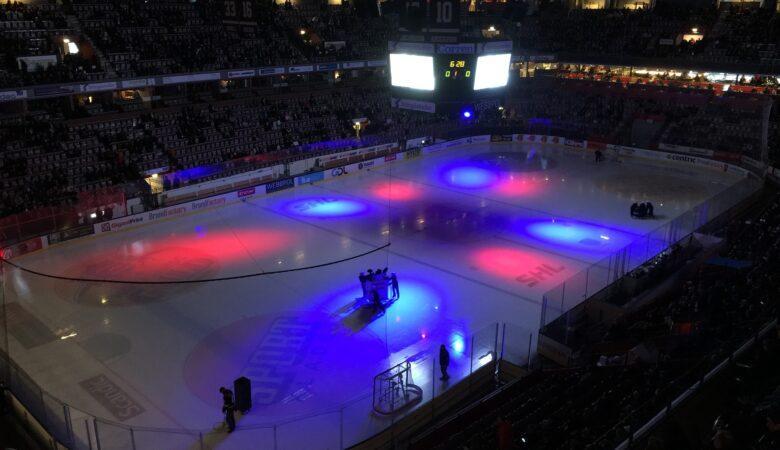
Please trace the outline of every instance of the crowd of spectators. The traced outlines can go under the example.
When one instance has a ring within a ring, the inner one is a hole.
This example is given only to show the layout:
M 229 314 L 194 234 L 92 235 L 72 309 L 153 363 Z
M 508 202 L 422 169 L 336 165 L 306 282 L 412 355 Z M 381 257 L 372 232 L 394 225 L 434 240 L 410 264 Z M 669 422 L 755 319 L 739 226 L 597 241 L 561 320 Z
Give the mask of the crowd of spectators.
M 660 2 L 659 6 L 651 10 L 637 10 L 621 9 L 617 10 L 583 9 L 568 10 L 560 3 L 552 3 L 538 12 L 522 19 L 511 32 L 519 49 L 551 54 L 563 53 L 571 55 L 596 56 L 689 57 L 701 51 L 706 46 L 701 43 L 678 42 L 678 37 L 691 31 L 692 26 L 704 31 L 714 24 L 717 14 L 714 8 L 701 9 L 678 5 L 673 2 Z
M 47 3 L 31 4 L 7 0 L 0 3 L 0 87 L 14 86 L 62 81 L 82 81 L 101 77 L 102 70 L 96 65 L 94 60 L 84 58 L 78 54 L 64 54 L 61 49 L 65 38 L 78 39 L 78 32 L 69 25 L 62 10 L 55 5 Z M 18 58 L 48 56 L 47 55 L 59 56 L 56 64 L 40 64 L 44 67 L 35 67 L 38 63 L 30 63 Z
M 399 20 L 390 4 L 381 16 L 378 9 L 358 2 L 333 5 L 301 2 L 280 4 L 272 0 L 252 1 L 248 17 L 241 2 L 113 0 L 99 1 L 85 0 L 22 2 L 0 0 L 0 87 L 61 81 L 75 81 L 311 62 L 382 58 L 386 52 L 387 42 Z M 561 2 L 553 2 L 527 15 L 530 8 L 521 1 L 492 6 L 482 13 L 481 22 L 498 24 L 501 34 L 514 40 L 517 54 L 555 54 L 565 57 L 617 58 L 626 57 L 671 58 L 717 64 L 751 63 L 765 67 L 776 67 L 780 62 L 778 14 L 771 10 L 738 6 L 696 8 L 662 0 L 652 9 L 614 9 L 610 10 L 566 9 Z M 16 57 L 52 54 L 58 63 L 40 71 L 19 65 Z M 63 36 L 71 39 L 86 51 L 70 54 L 60 48 Z M 695 29 L 701 40 L 683 39 Z
M 703 264 L 671 294 L 662 297 L 602 331 L 601 339 L 589 344 L 595 348 L 629 348 L 638 352 L 615 358 L 600 358 L 601 363 L 591 360 L 579 368 L 546 370 L 521 380 L 501 394 L 500 406 L 471 418 L 445 425 L 453 433 L 435 432 L 428 437 L 436 441 L 436 448 L 461 449 L 503 448 L 566 449 L 612 449 L 628 437 L 629 432 L 637 429 L 740 347 L 777 314 L 776 288 L 780 279 L 780 197 L 776 191 L 767 191 L 751 210 L 727 226 L 721 256 L 751 263 L 749 267 L 740 269 Z M 761 448 L 759 439 L 767 429 L 759 422 L 758 431 L 729 447 L 714 447 L 742 449 Z M 511 436 L 511 443 L 506 443 L 507 434 Z M 774 422 L 770 431 L 776 433 Z
M 151 109 L 139 101 L 102 100 L 70 111 L 54 108 L 0 118 L 2 197 L 4 215 L 67 199 L 77 192 L 140 180 L 143 173 L 158 169 L 177 170 L 222 163 L 254 154 L 278 155 L 277 160 L 301 153 L 326 152 L 429 135 L 445 136 L 447 131 L 465 125 L 458 118 L 391 108 L 389 89 L 383 82 L 369 79 L 286 94 L 239 90 L 217 100 L 211 94 L 163 97 Z M 510 128 L 515 131 L 608 143 L 655 147 L 662 143 L 701 148 L 762 159 L 764 114 L 772 105 L 770 98 L 744 94 L 717 95 L 713 92 L 660 86 L 627 85 L 542 77 L 518 81 L 500 108 L 480 112 L 467 125 Z M 768 125 L 768 149 L 778 151 L 778 124 Z M 355 136 L 354 119 L 367 118 L 368 124 L 358 140 Z
M 686 408 L 689 415 L 684 422 L 701 422 L 711 424 L 706 445 L 719 450 L 772 450 L 780 447 L 780 379 L 780 365 L 776 357 L 780 343 L 777 337 L 764 340 L 758 345 L 731 370 L 724 375 L 725 380 L 716 383 L 704 394 L 712 397 L 700 401 L 710 407 L 693 410 Z M 648 443 L 658 443 L 655 448 L 675 440 L 675 430 L 664 426 L 648 439 Z
M 385 53 L 391 20 L 377 16 L 376 11 L 360 11 L 346 3 L 342 6 L 300 7 L 268 1 L 251 2 L 251 10 L 247 16 L 242 2 L 194 2 L 187 0 L 163 0 L 151 2 L 143 0 L 73 0 L 58 4 L 44 0 L 32 4 L 6 0 L 0 8 L 0 88 L 60 81 L 76 81 L 163 74 L 354 59 L 381 58 Z M 47 55 L 56 58 L 56 63 L 44 68 L 27 67 L 17 62 L 17 56 Z M 62 46 L 64 37 L 77 43 L 82 50 L 72 55 Z M 241 9 L 227 8 L 238 3 Z
M 687 3 L 660 1 L 654 9 L 636 9 L 606 10 L 582 9 L 568 10 L 556 2 L 527 17 L 513 18 L 515 26 L 507 25 L 507 29 L 513 37 L 518 48 L 534 52 L 603 58 L 628 57 L 663 58 L 721 64 L 748 63 L 763 67 L 777 67 L 780 62 L 778 14 L 770 8 L 759 8 L 757 3 L 735 5 L 722 3 L 719 9 L 712 7 L 694 7 Z
M 39 207 L 73 200 L 79 192 L 140 180 L 145 172 L 155 169 L 167 168 L 172 171 L 224 162 L 250 155 L 278 154 L 280 159 L 302 153 L 333 151 L 431 134 L 448 126 L 443 116 L 391 109 L 389 91 L 384 87 L 368 84 L 346 88 L 267 96 L 248 91 L 222 101 L 178 98 L 157 108 L 126 112 L 112 112 L 84 118 L 71 118 L 56 110 L 14 116 L 0 121 L 0 167 L 1 181 L 0 208 L 3 216 Z M 354 119 L 368 119 L 365 135 L 358 139 L 353 128 Z
M 705 43 L 706 48 L 697 59 L 718 63 L 734 63 L 751 62 L 776 67 L 780 64 L 780 15 L 771 9 L 761 8 L 745 8 L 740 5 L 733 5 L 722 8 L 717 27 Z

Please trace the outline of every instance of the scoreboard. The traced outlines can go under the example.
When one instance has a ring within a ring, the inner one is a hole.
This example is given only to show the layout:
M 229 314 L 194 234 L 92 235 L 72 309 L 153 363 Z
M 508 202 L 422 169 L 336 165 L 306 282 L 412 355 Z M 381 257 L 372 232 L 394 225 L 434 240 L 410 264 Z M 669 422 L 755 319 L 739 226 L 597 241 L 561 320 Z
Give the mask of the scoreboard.
M 496 40 L 487 38 L 473 25 L 461 25 L 461 16 L 467 14 L 468 3 L 457 0 L 401 0 L 403 5 L 398 31 L 395 38 L 388 43 L 391 89 L 394 106 L 431 112 L 454 108 L 501 97 L 508 82 L 512 47 L 512 40 Z
M 396 101 L 396 106 L 413 105 L 418 109 L 420 105 L 425 105 L 425 110 L 435 110 L 450 105 L 456 106 L 477 100 L 502 96 L 508 82 L 511 59 L 512 41 L 489 41 L 487 42 L 462 42 L 450 44 L 442 44 L 411 42 L 391 42 L 389 58 L 392 93 Z
M 454 55 L 452 56 L 439 57 L 437 66 L 439 71 L 436 78 L 441 80 L 441 88 L 439 91 L 439 98 L 444 100 L 461 97 L 463 92 L 467 92 L 471 89 L 474 79 L 473 55 Z

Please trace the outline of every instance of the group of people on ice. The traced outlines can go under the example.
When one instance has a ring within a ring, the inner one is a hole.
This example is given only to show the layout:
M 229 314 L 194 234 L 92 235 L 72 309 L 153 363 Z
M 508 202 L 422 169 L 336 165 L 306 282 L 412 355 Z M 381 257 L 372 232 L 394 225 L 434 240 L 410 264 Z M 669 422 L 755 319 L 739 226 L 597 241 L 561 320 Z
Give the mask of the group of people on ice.
M 385 310 L 385 300 L 396 301 L 400 296 L 398 280 L 395 273 L 388 274 L 388 267 L 383 269 L 369 269 L 365 272 L 359 273 L 359 280 L 362 290 L 362 298 L 368 300 L 378 309 Z M 388 296 L 388 288 L 393 289 Z

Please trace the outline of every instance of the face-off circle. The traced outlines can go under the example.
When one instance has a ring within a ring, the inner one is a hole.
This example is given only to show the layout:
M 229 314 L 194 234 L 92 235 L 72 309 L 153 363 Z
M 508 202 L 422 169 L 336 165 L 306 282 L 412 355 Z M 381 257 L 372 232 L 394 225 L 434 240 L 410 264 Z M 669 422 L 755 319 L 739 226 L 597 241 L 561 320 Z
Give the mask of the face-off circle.
M 89 257 L 68 268 L 63 275 L 68 277 L 96 279 L 129 280 L 149 280 L 170 281 L 211 278 L 218 273 L 221 265 L 212 255 L 190 247 L 162 247 L 138 253 L 128 252 L 116 252 L 111 255 L 101 255 Z M 106 307 L 135 305 L 161 302 L 195 286 L 183 284 L 157 285 L 84 282 L 80 283 L 69 283 L 67 287 L 57 291 L 65 300 L 85 305 Z

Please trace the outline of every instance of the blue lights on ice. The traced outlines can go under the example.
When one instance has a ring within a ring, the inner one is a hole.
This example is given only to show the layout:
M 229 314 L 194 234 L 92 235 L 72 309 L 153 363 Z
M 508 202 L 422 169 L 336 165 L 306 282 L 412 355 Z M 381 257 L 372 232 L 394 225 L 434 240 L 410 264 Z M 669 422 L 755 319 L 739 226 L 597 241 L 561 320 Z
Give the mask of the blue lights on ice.
M 283 205 L 283 209 L 287 212 L 298 216 L 320 218 L 337 218 L 354 216 L 366 213 L 369 209 L 368 204 L 360 201 L 342 198 L 322 197 L 312 197 L 294 200 Z
M 470 165 L 465 166 L 458 166 L 445 169 L 443 173 L 443 178 L 446 183 L 451 186 L 469 189 L 479 189 L 493 186 L 498 180 L 498 175 L 493 171 L 483 168 Z
M 614 251 L 630 244 L 634 237 L 628 233 L 606 227 L 574 221 L 566 221 L 549 220 L 527 223 L 522 230 L 531 238 L 570 249 L 579 250 L 606 251 Z

